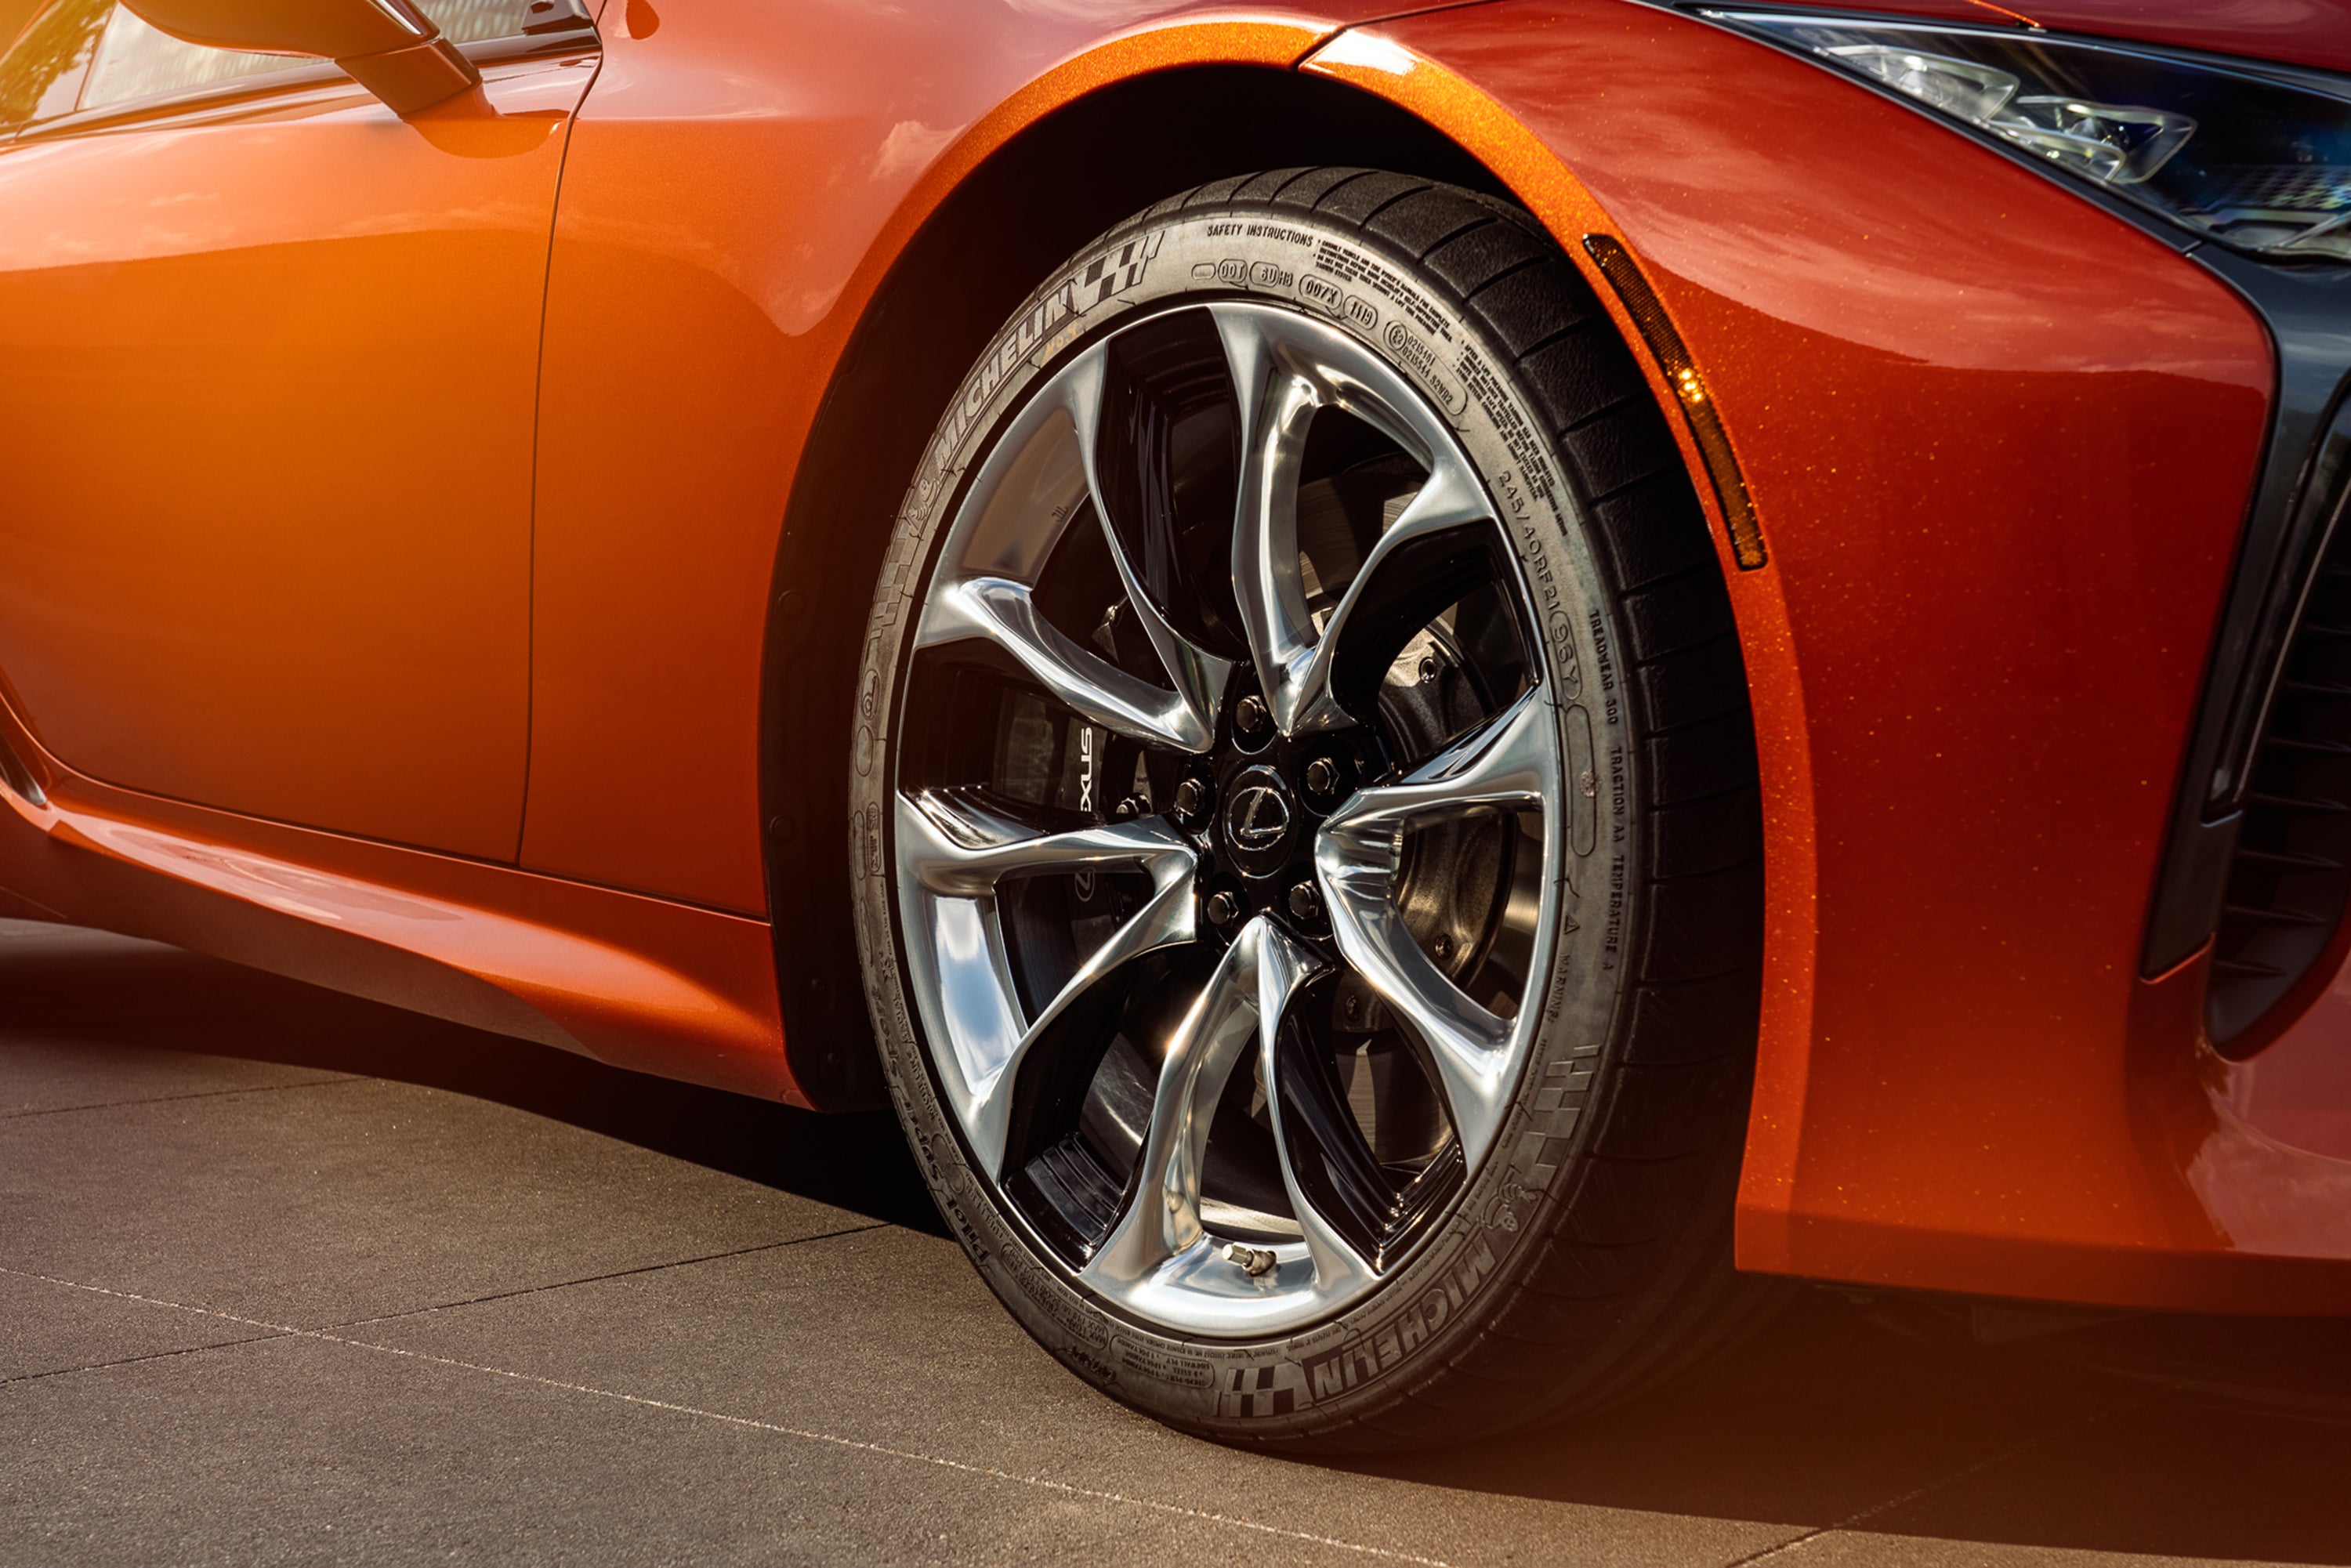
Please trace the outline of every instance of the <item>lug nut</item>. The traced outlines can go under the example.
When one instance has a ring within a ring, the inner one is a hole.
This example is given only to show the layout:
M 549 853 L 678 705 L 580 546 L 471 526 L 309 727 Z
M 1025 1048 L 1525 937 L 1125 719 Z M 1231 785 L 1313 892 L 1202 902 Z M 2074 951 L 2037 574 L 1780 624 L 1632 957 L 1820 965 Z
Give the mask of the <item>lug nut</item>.
M 1305 789 L 1310 795 L 1321 800 L 1328 800 L 1336 794 L 1340 787 L 1341 774 L 1338 764 L 1329 758 L 1319 758 L 1309 763 L 1304 775 Z
M 1206 806 L 1207 799 L 1207 789 L 1198 779 L 1187 779 L 1180 783 L 1176 791 L 1173 801 L 1173 814 L 1181 821 L 1189 822 L 1199 815 Z
M 1311 881 L 1302 881 L 1290 887 L 1288 895 L 1288 906 L 1293 916 L 1302 920 L 1311 920 L 1319 916 L 1322 911 L 1322 904 L 1318 890 Z
M 1206 901 L 1205 911 L 1211 923 L 1220 926 L 1229 925 L 1240 915 L 1242 906 L 1240 899 L 1230 891 L 1217 891 Z
M 1240 735 L 1252 740 L 1263 736 L 1270 724 L 1270 714 L 1262 699 L 1255 695 L 1248 695 L 1239 699 L 1235 710 L 1235 726 Z

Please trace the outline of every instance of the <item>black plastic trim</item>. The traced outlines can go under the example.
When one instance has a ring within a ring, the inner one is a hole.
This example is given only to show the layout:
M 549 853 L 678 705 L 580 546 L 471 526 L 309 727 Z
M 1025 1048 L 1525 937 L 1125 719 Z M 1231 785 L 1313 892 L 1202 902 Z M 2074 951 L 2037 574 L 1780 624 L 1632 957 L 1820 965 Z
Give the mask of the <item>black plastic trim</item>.
M 2342 526 L 2351 491 L 2323 468 L 2310 482 L 2310 498 L 2325 502 L 2316 563 L 2284 636 L 2237 817 L 2238 830 L 2210 960 L 2204 1007 L 2209 1038 L 2223 1055 L 2251 1055 L 2276 1035 L 2263 1026 L 2305 988 L 2333 949 L 2351 894 L 2351 534 Z M 2351 444 L 2351 428 L 2339 420 L 2329 433 L 2328 444 L 2338 455 Z
M 2242 796 L 2294 625 L 2325 548 L 2337 495 L 2351 471 L 2351 420 L 2339 411 L 2351 379 L 2351 267 L 2277 267 L 2213 246 L 2198 250 L 2193 258 L 2230 282 L 2264 320 L 2276 345 L 2278 381 L 2268 445 L 2208 655 L 2205 677 L 2180 771 L 2168 837 L 2153 892 L 2140 964 L 2143 975 L 2160 975 L 2193 956 L 2216 930 L 2241 819 Z

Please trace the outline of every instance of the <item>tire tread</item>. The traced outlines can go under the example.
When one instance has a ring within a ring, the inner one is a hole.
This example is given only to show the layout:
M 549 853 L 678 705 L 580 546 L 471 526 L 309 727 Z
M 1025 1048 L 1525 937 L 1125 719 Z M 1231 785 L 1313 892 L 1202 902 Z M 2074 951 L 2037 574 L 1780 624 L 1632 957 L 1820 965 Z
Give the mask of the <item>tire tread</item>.
M 1286 180 L 1270 204 L 1306 207 L 1405 253 L 1454 296 L 1451 301 L 1511 355 L 1510 371 L 1531 392 L 1584 506 L 1614 598 L 1641 719 L 1651 827 L 1638 973 L 1621 1007 L 1617 1062 L 1583 1123 L 1600 1128 L 1579 1157 L 1578 1191 L 1507 1301 L 1449 1362 L 1451 1382 L 1426 1378 L 1379 1418 L 1280 1448 L 1378 1448 L 1441 1433 L 1481 1432 L 1621 1401 L 1736 1342 L 1779 1293 L 1736 1275 L 1729 1264 L 1730 1218 L 1761 994 L 1761 825 L 1758 776 L 1744 672 L 1719 553 L 1672 433 L 1636 362 L 1581 274 L 1528 214 L 1468 191 L 1374 172 L 1327 171 Z M 1595 1343 L 1605 1348 L 1576 1361 L 1593 1371 L 1531 1397 L 1526 1358 Z

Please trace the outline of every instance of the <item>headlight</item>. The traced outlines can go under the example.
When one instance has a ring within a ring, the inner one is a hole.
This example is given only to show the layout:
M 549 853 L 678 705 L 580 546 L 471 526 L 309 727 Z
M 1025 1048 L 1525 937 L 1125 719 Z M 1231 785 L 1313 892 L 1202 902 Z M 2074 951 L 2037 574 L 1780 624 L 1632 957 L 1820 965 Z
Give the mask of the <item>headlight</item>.
M 2179 57 L 2129 47 L 2036 34 L 1884 23 L 1819 16 L 1707 10 L 1708 19 L 1771 39 L 2003 139 L 2073 175 L 2231 246 L 2282 258 L 2351 260 L 2351 85 L 2316 73 Z

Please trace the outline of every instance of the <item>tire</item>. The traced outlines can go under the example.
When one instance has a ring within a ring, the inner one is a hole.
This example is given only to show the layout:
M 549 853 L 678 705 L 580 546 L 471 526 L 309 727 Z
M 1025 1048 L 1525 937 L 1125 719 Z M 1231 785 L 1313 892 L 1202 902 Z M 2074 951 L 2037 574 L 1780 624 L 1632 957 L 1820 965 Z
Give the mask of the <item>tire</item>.
M 1109 233 L 1033 294 L 980 360 L 939 424 L 902 508 L 871 611 L 851 765 L 855 910 L 866 987 L 892 1096 L 937 1203 L 983 1277 L 1030 1333 L 1081 1379 L 1177 1427 L 1222 1440 L 1320 1452 L 1391 1448 L 1487 1434 L 1625 1398 L 1724 1341 L 1740 1316 L 1728 1238 L 1757 1026 L 1761 936 L 1760 800 L 1744 674 L 1715 546 L 1663 413 L 1583 277 L 1526 213 L 1472 192 L 1394 173 L 1326 167 L 1223 181 L 1161 204 Z

